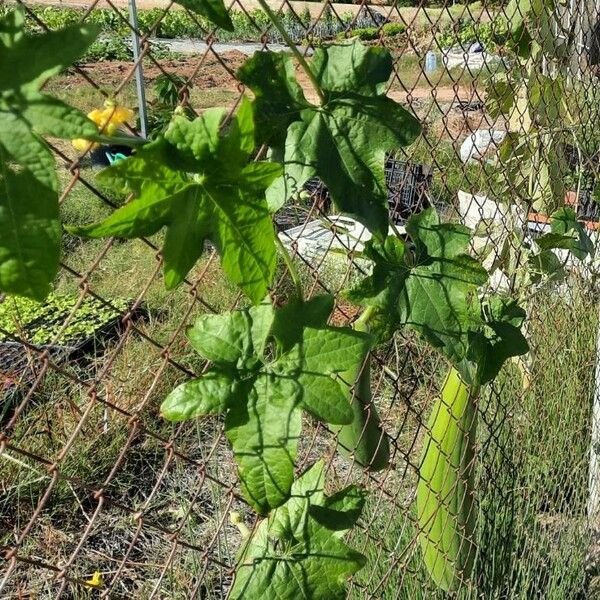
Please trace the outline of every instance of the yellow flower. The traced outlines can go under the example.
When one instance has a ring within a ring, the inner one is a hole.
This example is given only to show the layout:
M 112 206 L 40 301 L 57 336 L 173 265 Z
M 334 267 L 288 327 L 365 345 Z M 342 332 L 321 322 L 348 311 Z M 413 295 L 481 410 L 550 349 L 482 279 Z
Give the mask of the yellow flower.
M 103 583 L 103 578 L 101 573 L 97 571 L 95 571 L 90 579 L 85 582 L 87 586 L 97 588 L 102 587 Z
M 79 152 L 83 152 L 88 150 L 88 148 L 92 150 L 100 146 L 99 144 L 90 142 L 90 141 L 83 139 L 79 138 L 77 139 L 73 139 L 72 142 L 73 147 Z
M 105 101 L 105 109 L 95 109 L 88 113 L 87 117 L 96 124 L 100 133 L 107 136 L 113 136 L 122 124 L 130 120 L 134 117 L 134 112 L 130 109 L 126 107 L 117 105 L 110 101 Z M 74 139 L 72 142 L 73 147 L 80 152 L 99 147 L 99 143 L 92 143 L 83 139 Z

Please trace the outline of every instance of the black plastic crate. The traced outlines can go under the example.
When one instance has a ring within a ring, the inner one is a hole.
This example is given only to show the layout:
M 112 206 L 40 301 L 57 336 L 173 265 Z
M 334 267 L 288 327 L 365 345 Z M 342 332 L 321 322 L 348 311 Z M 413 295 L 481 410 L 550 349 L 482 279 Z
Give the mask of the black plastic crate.
M 593 190 L 581 190 L 577 207 L 577 216 L 578 220 L 586 221 L 599 222 L 600 220 L 600 206 L 593 196 Z
M 29 350 L 25 345 L 17 342 L 6 342 L 0 342 L 0 399 L 9 396 L 20 388 L 25 389 L 31 386 L 35 380 L 43 364 L 40 353 L 36 351 Z M 56 363 L 60 363 L 72 354 L 77 348 L 66 346 L 51 345 L 53 346 L 41 346 L 40 349 L 45 350 L 49 358 Z
M 412 215 L 417 213 L 430 206 L 427 193 L 432 181 L 432 172 L 429 166 L 399 160 L 388 157 L 385 164 L 385 173 L 388 196 L 388 203 L 391 219 L 396 224 L 403 224 Z M 310 193 L 314 201 L 316 199 L 318 207 L 323 210 L 328 210 L 331 206 L 331 200 L 327 188 L 319 178 L 312 178 L 304 184 L 304 190 Z
M 430 206 L 427 193 L 431 184 L 432 176 L 430 167 L 389 158 L 386 162 L 385 169 L 390 217 L 395 224 L 402 224 L 412 215 L 420 212 Z

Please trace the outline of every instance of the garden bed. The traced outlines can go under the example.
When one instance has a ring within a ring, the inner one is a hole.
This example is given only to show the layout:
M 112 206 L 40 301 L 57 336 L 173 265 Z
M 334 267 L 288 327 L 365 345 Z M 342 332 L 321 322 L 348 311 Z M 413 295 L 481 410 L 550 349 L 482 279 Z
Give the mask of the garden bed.
M 131 302 L 119 299 L 113 300 L 111 306 L 93 298 L 86 298 L 77 307 L 78 297 L 58 294 L 51 294 L 46 302 L 42 304 L 30 300 L 18 298 L 7 298 L 0 306 L 0 391 L 3 395 L 14 393 L 19 387 L 32 385 L 43 362 L 42 355 L 60 363 L 76 355 L 101 347 L 120 330 L 122 316 L 131 309 Z

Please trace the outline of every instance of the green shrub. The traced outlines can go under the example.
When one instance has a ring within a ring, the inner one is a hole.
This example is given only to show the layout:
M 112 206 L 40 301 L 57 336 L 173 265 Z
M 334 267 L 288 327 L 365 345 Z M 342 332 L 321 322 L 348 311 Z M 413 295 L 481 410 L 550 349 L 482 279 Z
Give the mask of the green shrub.
M 376 27 L 370 27 L 350 29 L 349 31 L 343 31 L 338 34 L 338 39 L 343 39 L 349 37 L 357 37 L 363 41 L 369 41 L 378 39 L 382 35 L 385 37 L 392 37 L 403 34 L 406 30 L 406 25 L 399 23 L 385 23 L 382 28 Z
M 499 18 L 491 22 L 478 23 L 471 20 L 459 20 L 455 23 L 445 28 L 441 33 L 436 36 L 436 40 L 442 48 L 449 48 L 458 46 L 465 48 L 476 42 L 480 42 L 486 49 L 492 50 L 496 50 L 507 42 L 509 33 L 507 24 L 505 18 Z
M 131 49 L 122 38 L 116 38 L 99 38 L 91 45 L 81 59 L 81 62 L 85 62 L 116 61 L 127 61 L 132 60 L 133 54 Z
M 216 28 L 206 19 L 183 10 L 169 10 L 166 14 L 163 8 L 138 10 L 138 26 L 143 35 L 150 32 L 152 37 L 169 39 L 178 38 L 202 38 L 213 32 L 217 41 L 226 42 L 234 40 L 258 41 L 266 30 L 268 41 L 282 42 L 280 35 L 270 25 L 269 19 L 262 10 L 257 9 L 247 14 L 240 11 L 234 11 L 230 14 L 234 27 L 232 32 Z M 120 14 L 111 9 L 96 9 L 87 17 L 90 21 L 100 25 L 104 35 L 129 38 L 131 34 L 127 12 L 122 10 Z M 80 22 L 85 14 L 84 9 L 51 7 L 36 7 L 36 15 L 52 30 L 58 29 L 70 24 Z M 311 22 L 310 13 L 305 11 L 300 17 L 290 11 L 282 13 L 283 24 L 292 38 L 298 41 L 304 37 L 307 28 Z M 122 60 L 125 54 L 116 51 L 116 45 L 105 49 L 106 43 L 93 49 L 93 55 L 100 56 L 99 60 L 106 60 L 110 55 L 115 60 Z M 334 36 L 343 24 L 332 18 L 331 11 L 323 16 L 319 24 L 328 24 L 323 37 Z M 27 27 L 29 31 L 41 31 L 39 25 L 33 19 L 27 18 Z M 7 11 L 0 5 L 0 15 Z

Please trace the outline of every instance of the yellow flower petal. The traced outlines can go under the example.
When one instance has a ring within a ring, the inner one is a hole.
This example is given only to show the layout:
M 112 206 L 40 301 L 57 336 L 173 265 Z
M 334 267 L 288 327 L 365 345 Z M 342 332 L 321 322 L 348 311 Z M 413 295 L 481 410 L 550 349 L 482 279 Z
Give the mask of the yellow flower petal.
M 88 150 L 88 149 L 93 150 L 99 147 L 99 144 L 90 142 L 90 141 L 83 139 L 73 139 L 71 142 L 74 148 L 79 152 L 84 152 Z
M 100 126 L 103 118 L 104 111 L 102 111 L 98 109 L 95 109 L 88 113 L 87 117 L 96 123 L 96 124 Z
M 111 119 L 111 122 L 121 124 L 133 119 L 134 115 L 134 111 L 126 107 L 122 106 L 117 106 L 114 111 L 114 113 Z
M 124 106 L 119 106 L 107 101 L 103 110 L 95 109 L 88 113 L 87 117 L 94 122 L 99 130 L 105 135 L 110 136 L 114 135 L 117 131 L 118 127 L 130 120 L 134 118 L 134 111 Z M 86 147 L 82 148 L 81 140 L 73 142 L 75 147 L 79 150 L 84 151 Z
M 95 571 L 93 574 L 92 578 L 88 580 L 85 582 L 87 586 L 94 587 L 101 587 L 103 584 L 103 580 L 101 572 Z
M 103 131 L 105 135 L 110 136 L 114 135 L 118 129 L 118 125 L 112 122 L 109 122 L 106 126 Z

